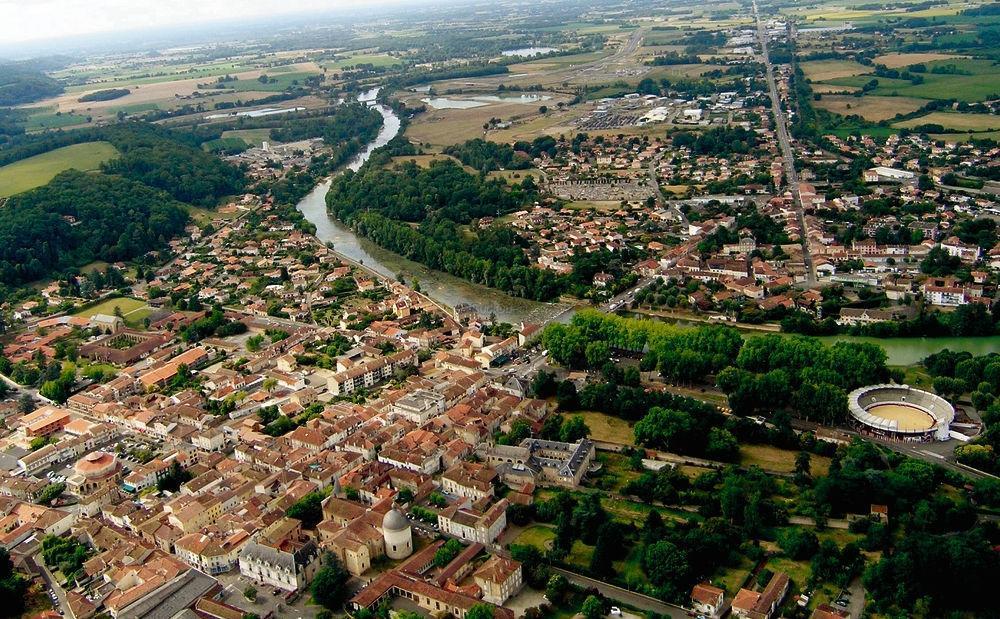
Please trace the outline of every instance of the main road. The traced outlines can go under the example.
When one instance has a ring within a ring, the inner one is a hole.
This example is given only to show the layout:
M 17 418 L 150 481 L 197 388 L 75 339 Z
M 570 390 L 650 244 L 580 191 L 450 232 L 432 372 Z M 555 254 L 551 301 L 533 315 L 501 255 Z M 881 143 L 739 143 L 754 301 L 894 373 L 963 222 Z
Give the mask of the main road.
M 778 92 L 774 75 L 773 66 L 769 58 L 767 43 L 767 33 L 759 12 L 756 0 L 753 0 L 753 11 L 758 33 L 759 42 L 761 47 L 761 58 L 765 66 L 769 91 L 775 123 L 775 130 L 782 156 L 788 185 L 791 192 L 801 234 L 803 260 L 806 268 L 807 286 L 812 286 L 816 283 L 814 264 L 810 253 L 798 178 L 790 143 L 787 122 Z

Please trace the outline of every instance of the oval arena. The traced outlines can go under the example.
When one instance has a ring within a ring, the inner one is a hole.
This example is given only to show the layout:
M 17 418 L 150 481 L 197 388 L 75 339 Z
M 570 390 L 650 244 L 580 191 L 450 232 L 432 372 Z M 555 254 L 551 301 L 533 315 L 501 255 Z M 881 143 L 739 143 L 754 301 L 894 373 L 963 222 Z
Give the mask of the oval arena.
M 934 440 L 948 440 L 950 425 L 954 418 L 954 408 L 943 397 L 905 385 L 883 384 L 859 388 L 849 394 L 848 403 L 852 425 L 863 435 L 894 441 L 928 442 Z

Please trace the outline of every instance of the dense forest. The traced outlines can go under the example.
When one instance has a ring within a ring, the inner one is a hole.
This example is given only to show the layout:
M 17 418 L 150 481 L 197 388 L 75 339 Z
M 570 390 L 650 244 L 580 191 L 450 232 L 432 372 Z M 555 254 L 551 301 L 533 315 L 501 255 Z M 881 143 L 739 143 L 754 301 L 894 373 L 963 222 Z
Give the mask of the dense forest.
M 335 180 L 327 197 L 328 208 L 340 219 L 354 226 L 358 232 L 384 247 L 433 268 L 519 296 L 542 300 L 558 296 L 567 286 L 567 280 L 553 273 L 532 267 L 526 254 L 524 241 L 505 225 L 491 225 L 473 232 L 466 227 L 481 218 L 495 216 L 512 211 L 534 196 L 535 188 L 530 180 L 509 189 L 503 182 L 469 174 L 454 161 L 437 161 L 426 169 L 408 161 L 388 170 L 376 165 L 367 165 L 357 173 L 346 173 Z
M 119 88 L 115 89 L 108 89 L 100 90 L 86 94 L 77 99 L 80 102 L 91 102 L 112 100 L 123 97 L 129 94 L 130 90 L 126 88 Z
M 531 166 L 530 160 L 523 156 L 516 154 L 514 148 L 507 144 L 501 144 L 476 138 L 457 145 L 449 146 L 443 151 L 447 154 L 455 157 L 465 164 L 479 171 L 488 172 L 503 169 L 525 169 Z
M 59 82 L 51 78 L 41 71 L 19 64 L 0 64 L 0 106 L 10 106 L 37 101 L 44 98 L 54 96 L 61 93 L 63 89 Z
M 128 260 L 164 246 L 167 240 L 182 231 L 188 217 L 184 207 L 166 194 L 135 181 L 119 177 L 70 170 L 62 173 L 45 186 L 11 197 L 0 211 L 0 285 L 17 286 L 68 268 L 81 266 L 98 259 L 109 261 Z
M 103 165 L 103 172 L 110 174 L 117 174 L 167 192 L 178 200 L 205 207 L 215 206 L 222 197 L 240 192 L 244 189 L 245 180 L 241 170 L 194 145 L 185 142 L 169 132 L 153 125 L 142 123 L 130 123 L 104 129 L 107 140 L 122 152 L 122 156 Z

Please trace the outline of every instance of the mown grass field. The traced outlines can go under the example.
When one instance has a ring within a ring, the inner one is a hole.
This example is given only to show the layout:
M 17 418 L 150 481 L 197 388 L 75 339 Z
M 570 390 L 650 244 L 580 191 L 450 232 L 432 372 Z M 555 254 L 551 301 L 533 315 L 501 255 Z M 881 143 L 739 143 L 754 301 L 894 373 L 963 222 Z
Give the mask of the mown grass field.
M 572 413 L 572 417 L 578 415 L 582 417 L 591 431 L 591 438 L 598 440 L 612 442 L 620 444 L 633 445 L 635 441 L 633 431 L 626 421 L 603 413 L 590 411 Z
M 78 312 L 74 315 L 79 316 L 92 317 L 97 314 L 114 315 L 115 307 L 118 307 L 123 315 L 127 316 L 133 312 L 146 308 L 146 303 L 141 300 L 128 297 L 120 297 L 109 299 L 94 306 Z
M 815 107 L 833 112 L 845 116 L 855 114 L 873 122 L 890 119 L 901 113 L 912 113 L 928 102 L 923 99 L 904 97 L 867 96 L 857 97 L 849 95 L 824 95 L 821 100 L 814 103 Z
M 539 524 L 526 527 L 515 539 L 513 544 L 522 545 L 530 545 L 534 546 L 543 552 L 547 550 L 551 541 L 555 536 L 555 532 L 554 528 Z
M 60 148 L 16 162 L 0 168 L 0 197 L 11 196 L 46 184 L 59 173 L 72 168 L 84 171 L 96 170 L 102 162 L 107 161 L 117 156 L 118 152 L 109 142 L 88 142 Z
M 922 116 L 894 124 L 894 126 L 904 128 L 911 128 L 926 124 L 938 124 L 950 131 L 981 131 L 1000 130 L 1000 116 L 988 114 L 943 112 L 933 112 Z
M 790 450 L 785 450 L 766 445 L 740 445 L 740 465 L 745 466 L 758 466 L 764 470 L 789 473 L 794 471 L 794 465 L 797 452 Z M 831 460 L 826 457 L 813 454 L 811 458 L 811 465 L 810 469 L 813 476 L 823 476 L 828 473 Z

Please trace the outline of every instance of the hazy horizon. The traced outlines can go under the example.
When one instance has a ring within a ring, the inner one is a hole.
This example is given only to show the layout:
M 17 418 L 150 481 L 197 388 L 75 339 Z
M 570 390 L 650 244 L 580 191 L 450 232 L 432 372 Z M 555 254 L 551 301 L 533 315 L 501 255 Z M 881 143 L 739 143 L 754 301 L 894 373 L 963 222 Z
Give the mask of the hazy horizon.
M 227 22 L 238 23 L 258 22 L 265 17 L 285 18 L 312 12 L 329 15 L 348 9 L 358 9 L 402 3 L 406 0 L 250 0 L 241 0 L 237 6 L 230 0 L 169 0 L 162 2 L 147 0 L 17 0 L 0 0 L 0 14 L 5 17 L 0 23 L 0 48 L 9 49 L 22 45 L 33 48 L 42 48 L 49 44 L 56 48 L 61 41 L 105 35 L 112 36 L 127 35 L 138 32 L 205 26 Z

